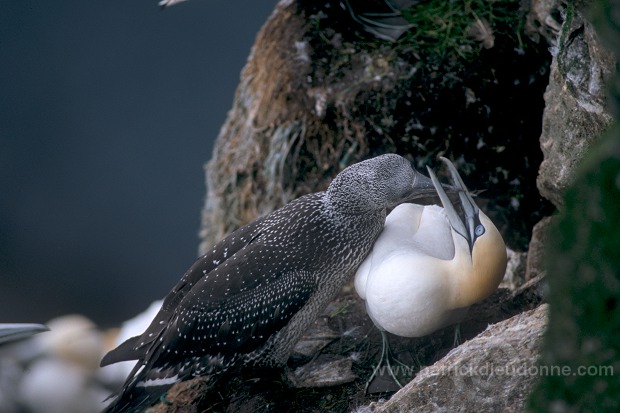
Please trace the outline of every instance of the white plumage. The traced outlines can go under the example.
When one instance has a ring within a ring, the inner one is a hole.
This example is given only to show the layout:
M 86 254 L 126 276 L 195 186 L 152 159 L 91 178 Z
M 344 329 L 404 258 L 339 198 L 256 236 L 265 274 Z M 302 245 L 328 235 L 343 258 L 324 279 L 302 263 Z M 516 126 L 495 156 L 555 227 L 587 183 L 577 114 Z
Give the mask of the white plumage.
M 455 186 L 463 191 L 460 195 L 465 217 L 464 225 L 443 189 L 430 169 L 428 169 L 444 207 L 403 204 L 394 209 L 387 217 L 384 229 L 367 258 L 358 269 L 355 278 L 355 288 L 361 298 L 365 300 L 368 314 L 380 329 L 405 337 L 421 337 L 460 320 L 469 306 L 485 298 L 495 290 L 503 278 L 506 266 L 506 248 L 501 236 L 489 218 L 478 209 L 452 164 L 443 158 L 450 169 Z

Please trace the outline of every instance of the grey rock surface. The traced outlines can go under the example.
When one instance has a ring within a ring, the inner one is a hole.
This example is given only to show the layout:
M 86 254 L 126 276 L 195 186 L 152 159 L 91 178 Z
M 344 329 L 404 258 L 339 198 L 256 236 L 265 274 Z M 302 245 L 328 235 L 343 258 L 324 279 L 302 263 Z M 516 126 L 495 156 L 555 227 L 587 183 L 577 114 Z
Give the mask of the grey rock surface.
M 543 119 L 543 128 L 540 141 L 544 159 L 540 166 L 537 184 L 540 193 L 557 207 L 562 207 L 562 193 L 572 181 L 576 167 L 592 144 L 609 126 L 612 121 L 606 86 L 614 72 L 615 62 L 614 56 L 602 47 L 591 24 L 584 18 L 585 11 L 571 4 L 565 11 L 566 19 L 562 26 L 556 48 L 552 48 L 554 55 L 548 87 L 544 96 L 546 104 Z
M 532 279 L 537 276 L 545 273 L 545 248 L 549 223 L 554 219 L 551 217 L 546 217 L 534 226 L 531 240 L 529 245 L 525 271 L 525 280 L 527 281 Z
M 525 402 L 525 396 L 529 393 L 537 379 L 537 362 L 542 336 L 547 324 L 548 305 L 544 304 L 535 309 L 523 313 L 491 326 L 478 336 L 456 348 L 435 364 L 420 371 L 414 379 L 385 403 L 370 405 L 372 411 L 377 413 L 424 412 L 522 412 Z

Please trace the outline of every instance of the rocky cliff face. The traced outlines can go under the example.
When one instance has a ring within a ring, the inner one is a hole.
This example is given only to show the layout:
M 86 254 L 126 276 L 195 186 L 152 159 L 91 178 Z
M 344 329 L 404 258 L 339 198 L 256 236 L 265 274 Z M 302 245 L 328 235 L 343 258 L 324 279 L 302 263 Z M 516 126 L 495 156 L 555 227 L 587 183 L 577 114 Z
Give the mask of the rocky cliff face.
M 608 100 L 608 86 L 615 71 L 615 60 L 613 55 L 602 46 L 591 23 L 587 19 L 582 8 L 571 4 L 564 12 L 566 19 L 561 27 L 558 39 L 552 49 L 554 54 L 548 86 L 545 95 L 545 110 L 543 116 L 543 128 L 540 141 L 544 159 L 540 167 L 537 183 L 540 193 L 557 207 L 562 205 L 562 197 L 565 190 L 574 179 L 575 170 L 591 146 L 611 124 L 612 116 Z
M 492 9 L 484 2 L 475 2 L 475 11 L 462 3 L 433 1 L 416 5 L 410 14 L 417 17 L 419 27 L 395 43 L 380 41 L 364 33 L 338 1 L 315 2 L 301 1 L 281 1 L 260 32 L 243 73 L 229 116 L 218 137 L 213 156 L 207 167 L 207 193 L 202 229 L 203 249 L 232 230 L 300 195 L 322 189 L 339 170 L 352 163 L 381 153 L 396 152 L 413 160 L 418 167 L 435 166 L 437 155 L 450 157 L 465 177 L 470 188 L 483 190 L 484 208 L 493 217 L 509 244 L 514 248 L 525 250 L 534 224 L 553 209 L 536 190 L 536 178 L 543 156 L 538 142 L 550 59 L 546 44 L 532 40 L 525 28 L 525 10 L 514 0 L 495 2 Z M 485 27 L 486 38 L 480 36 L 480 27 Z
M 620 373 L 617 306 L 620 296 L 618 267 L 604 245 L 619 245 L 617 206 L 619 129 L 610 129 L 615 107 L 606 87 L 611 82 L 619 90 L 617 59 L 609 50 L 619 43 L 602 44 L 588 15 L 590 2 L 533 0 L 529 11 L 521 9 L 518 1 L 501 2 L 491 15 L 477 8 L 466 23 L 451 20 L 449 27 L 464 27 L 459 38 L 442 37 L 443 48 L 427 48 L 432 39 L 420 21 L 412 34 L 396 43 L 377 41 L 355 26 L 338 1 L 317 2 L 282 0 L 259 34 L 244 71 L 229 116 L 218 137 L 213 156 L 207 166 L 207 195 L 202 224 L 203 250 L 230 231 L 303 194 L 324 189 L 331 178 L 346 165 L 381 152 L 398 152 L 421 165 L 432 165 L 438 153 L 454 159 L 471 189 L 487 189 L 483 208 L 493 217 L 512 248 L 526 250 L 535 224 L 558 207 L 561 218 L 546 219 L 534 229 L 526 265 L 515 263 L 511 298 L 497 298 L 482 323 L 504 320 L 491 316 L 510 308 L 518 315 L 457 348 L 435 366 L 479 364 L 483 360 L 512 366 L 524 357 L 529 367 L 535 367 L 547 308 L 538 306 L 547 275 L 551 313 L 542 364 L 578 367 L 573 361 L 611 365 Z M 484 380 L 484 395 L 467 399 L 467 407 L 444 394 L 476 392 L 475 380 L 461 377 L 461 382 L 423 370 L 412 383 L 395 394 L 390 402 L 366 406 L 368 401 L 354 384 L 334 390 L 316 391 L 317 405 L 307 401 L 307 408 L 326 408 L 325 402 L 343 411 L 356 405 L 363 411 L 398 411 L 416 409 L 427 411 L 521 411 L 539 377 L 497 374 Z M 616 411 L 613 399 L 620 391 L 606 379 L 576 380 L 554 377 L 540 382 L 531 404 L 533 410 L 573 411 L 596 405 L 595 398 L 578 398 L 583 388 L 605 399 L 607 411 Z M 597 29 L 610 38 L 617 35 L 619 6 L 600 0 Z M 434 19 L 447 13 L 433 8 L 460 2 L 429 2 L 428 8 L 413 9 L 440 34 L 447 21 Z M 242 411 L 258 404 L 276 406 L 281 396 L 260 394 L 221 408 L 225 411 Z M 442 341 L 435 335 L 417 344 L 399 343 L 402 352 L 415 347 L 416 357 L 440 358 L 438 352 L 427 352 Z M 472 36 L 471 26 L 488 26 L 493 39 Z M 161 411 L 193 405 L 195 395 Z M 499 341 L 515 342 L 509 354 L 496 345 Z M 370 371 L 362 366 L 353 369 L 363 381 Z M 347 323 L 363 319 L 365 314 L 352 311 Z M 363 344 L 353 341 L 348 348 L 359 349 Z M 609 238 L 602 236 L 602 227 L 608 228 Z M 198 388 L 196 382 L 179 390 Z M 590 224 L 599 218 L 596 231 Z M 369 346 L 380 345 L 376 338 Z
M 620 381 L 617 376 L 620 369 L 620 314 L 618 306 L 620 301 L 620 259 L 618 254 L 620 219 L 620 125 L 618 121 L 620 97 L 620 69 L 617 58 L 620 54 L 620 3 L 611 1 L 595 1 L 586 5 L 569 3 L 552 72 L 556 76 L 551 80 L 547 95 L 546 123 L 557 125 L 540 138 L 546 154 L 539 179 L 540 190 L 560 208 L 560 214 L 553 218 L 546 242 L 546 264 L 549 289 L 550 318 L 539 364 L 550 366 L 563 366 L 571 373 L 542 376 L 530 398 L 529 411 L 580 412 L 614 412 L 620 410 Z M 612 115 L 617 120 L 610 126 Z

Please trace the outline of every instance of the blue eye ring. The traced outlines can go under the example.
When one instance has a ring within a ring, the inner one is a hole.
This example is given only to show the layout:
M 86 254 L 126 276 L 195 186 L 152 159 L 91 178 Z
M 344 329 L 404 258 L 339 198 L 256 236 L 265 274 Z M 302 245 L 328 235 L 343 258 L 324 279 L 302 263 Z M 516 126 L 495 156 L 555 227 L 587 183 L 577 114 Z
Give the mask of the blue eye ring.
M 485 232 L 485 227 L 481 224 L 477 224 L 474 230 L 474 234 L 477 238 L 478 237 L 482 236 Z

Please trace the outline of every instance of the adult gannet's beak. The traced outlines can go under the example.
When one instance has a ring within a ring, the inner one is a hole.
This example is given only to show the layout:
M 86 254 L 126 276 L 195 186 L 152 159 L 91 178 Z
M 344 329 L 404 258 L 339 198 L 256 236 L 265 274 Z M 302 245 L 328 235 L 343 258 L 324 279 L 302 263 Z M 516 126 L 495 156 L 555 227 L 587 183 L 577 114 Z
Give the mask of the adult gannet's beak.
M 432 181 L 453 229 L 467 240 L 471 252 L 473 249 L 473 245 L 478 235 L 475 232 L 479 222 L 479 209 L 462 180 L 458 172 L 450 160 L 444 157 L 439 157 L 447 166 L 451 176 L 454 186 L 452 187 L 458 195 L 465 219 L 465 223 L 460 217 L 444 188 L 437 178 L 433 171 L 428 166 L 427 169 Z
M 21 323 L 13 324 L 8 324 L 0 323 L 0 344 L 11 342 L 26 338 L 43 331 L 49 331 L 49 328 L 47 326 L 39 324 L 25 324 Z

